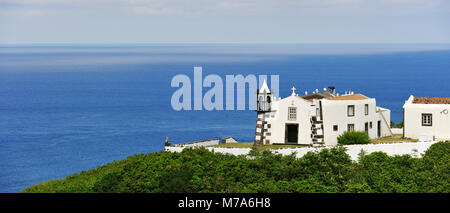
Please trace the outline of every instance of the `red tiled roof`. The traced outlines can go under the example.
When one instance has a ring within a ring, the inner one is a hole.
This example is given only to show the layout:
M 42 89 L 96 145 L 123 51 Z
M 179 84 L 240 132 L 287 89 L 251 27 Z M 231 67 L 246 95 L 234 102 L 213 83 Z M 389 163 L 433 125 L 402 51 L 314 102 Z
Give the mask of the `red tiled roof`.
M 418 104 L 450 104 L 450 97 L 414 97 L 413 102 L 411 103 Z
M 353 95 L 346 95 L 338 96 L 327 98 L 329 100 L 361 100 L 368 99 L 367 97 L 361 94 L 355 94 Z

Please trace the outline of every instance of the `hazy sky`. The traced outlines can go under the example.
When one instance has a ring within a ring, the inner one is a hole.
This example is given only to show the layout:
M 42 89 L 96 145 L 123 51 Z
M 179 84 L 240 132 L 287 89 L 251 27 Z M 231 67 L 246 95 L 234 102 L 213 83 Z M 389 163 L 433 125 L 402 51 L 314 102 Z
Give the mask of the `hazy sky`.
M 0 44 L 11 43 L 157 43 L 161 42 L 188 43 L 194 42 L 273 43 L 293 42 L 298 43 L 321 42 L 331 43 L 352 42 L 381 42 L 385 43 L 396 42 L 416 43 L 425 42 L 450 42 L 450 0 L 0 0 Z

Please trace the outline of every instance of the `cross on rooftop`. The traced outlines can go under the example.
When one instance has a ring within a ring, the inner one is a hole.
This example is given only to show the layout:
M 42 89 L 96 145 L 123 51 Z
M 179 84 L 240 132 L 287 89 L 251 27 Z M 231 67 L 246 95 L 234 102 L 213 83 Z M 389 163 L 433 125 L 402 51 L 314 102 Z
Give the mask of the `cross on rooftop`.
M 292 92 L 292 95 L 295 95 L 295 92 L 296 88 L 294 87 L 291 88 Z

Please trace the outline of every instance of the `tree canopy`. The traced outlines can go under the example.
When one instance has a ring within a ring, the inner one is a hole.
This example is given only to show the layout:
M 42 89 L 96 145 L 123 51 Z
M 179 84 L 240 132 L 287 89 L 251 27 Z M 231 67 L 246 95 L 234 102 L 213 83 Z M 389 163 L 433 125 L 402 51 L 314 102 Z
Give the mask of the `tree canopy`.
M 248 155 L 237 156 L 211 152 L 204 148 L 188 148 L 179 153 L 173 152 L 162 152 L 134 155 L 122 160 L 110 163 L 89 171 L 85 171 L 59 180 L 52 180 L 27 188 L 22 192 L 104 192 L 192 192 L 209 193 L 248 192 L 252 193 L 267 192 L 307 193 L 322 192 L 326 193 L 343 192 L 378 192 L 382 193 L 397 192 L 433 192 L 450 193 L 449 177 L 450 159 L 450 141 L 433 144 L 422 156 L 414 157 L 409 155 L 389 156 L 381 151 L 368 154 L 361 153 L 358 161 L 353 161 L 342 146 L 328 149 L 323 149 L 319 152 L 310 152 L 299 158 L 292 155 L 283 156 L 266 151 L 260 152 L 255 150 Z

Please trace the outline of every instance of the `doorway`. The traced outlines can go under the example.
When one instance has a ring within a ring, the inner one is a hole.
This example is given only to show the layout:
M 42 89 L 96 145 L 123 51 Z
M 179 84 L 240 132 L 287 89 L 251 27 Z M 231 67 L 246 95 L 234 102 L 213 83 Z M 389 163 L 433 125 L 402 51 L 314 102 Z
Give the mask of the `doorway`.
M 368 136 L 369 134 L 369 124 L 367 121 L 365 124 L 365 132 Z
M 286 124 L 285 141 L 285 143 L 298 143 L 298 124 Z
M 381 121 L 378 121 L 377 124 L 377 137 L 380 138 L 381 136 Z

